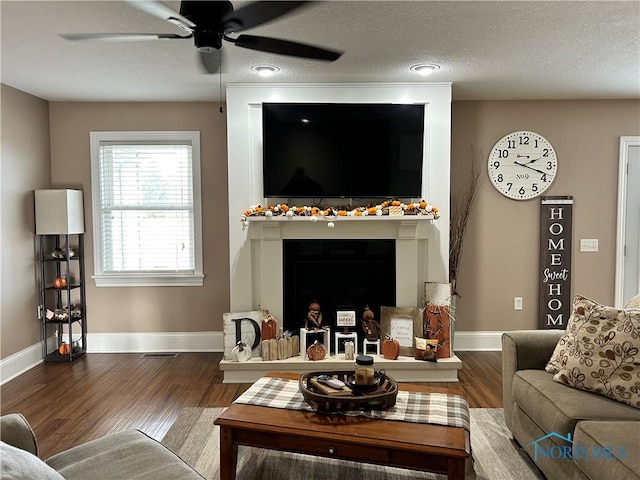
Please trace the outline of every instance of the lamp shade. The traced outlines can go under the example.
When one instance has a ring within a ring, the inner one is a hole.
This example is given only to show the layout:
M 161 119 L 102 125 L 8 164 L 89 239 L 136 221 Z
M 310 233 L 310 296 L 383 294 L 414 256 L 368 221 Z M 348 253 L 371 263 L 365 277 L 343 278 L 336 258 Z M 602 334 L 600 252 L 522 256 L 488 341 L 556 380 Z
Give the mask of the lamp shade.
M 81 190 L 61 189 L 35 190 L 35 215 L 36 235 L 59 234 L 73 234 L 84 233 L 83 194 Z

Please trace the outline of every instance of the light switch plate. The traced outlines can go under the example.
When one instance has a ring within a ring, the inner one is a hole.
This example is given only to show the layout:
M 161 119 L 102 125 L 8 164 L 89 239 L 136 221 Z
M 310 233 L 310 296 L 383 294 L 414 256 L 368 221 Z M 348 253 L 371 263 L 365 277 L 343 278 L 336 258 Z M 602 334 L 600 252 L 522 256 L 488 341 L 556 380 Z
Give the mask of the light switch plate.
M 599 243 L 598 239 L 581 239 L 580 242 L 580 251 L 583 252 L 597 252 L 598 250 L 598 243 Z

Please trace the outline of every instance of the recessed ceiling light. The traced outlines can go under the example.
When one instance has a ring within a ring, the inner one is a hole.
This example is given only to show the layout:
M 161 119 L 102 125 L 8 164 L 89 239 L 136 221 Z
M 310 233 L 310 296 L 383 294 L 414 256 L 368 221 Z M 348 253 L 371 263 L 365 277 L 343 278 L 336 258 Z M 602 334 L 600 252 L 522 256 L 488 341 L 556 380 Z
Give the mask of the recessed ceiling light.
M 251 67 L 252 71 L 264 77 L 268 77 L 280 71 L 278 67 L 270 65 L 255 65 Z
M 410 67 L 410 70 L 415 72 L 423 76 L 427 76 L 440 69 L 440 66 L 435 64 L 417 64 Z

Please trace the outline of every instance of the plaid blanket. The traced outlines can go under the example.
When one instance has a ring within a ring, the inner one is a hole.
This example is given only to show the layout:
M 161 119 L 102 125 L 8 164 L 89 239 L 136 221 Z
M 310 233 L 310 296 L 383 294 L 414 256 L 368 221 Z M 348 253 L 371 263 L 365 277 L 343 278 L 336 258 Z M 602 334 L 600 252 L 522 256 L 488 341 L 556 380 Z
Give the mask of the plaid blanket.
M 436 424 L 470 429 L 469 407 L 466 399 L 460 396 L 436 393 L 426 393 L 399 391 L 397 397 L 395 406 L 386 410 L 379 410 L 340 412 L 347 415 L 361 415 L 371 418 L 400 421 Z M 237 403 L 295 410 L 314 411 L 304 398 L 299 390 L 298 381 L 267 377 L 262 377 L 257 381 L 244 393 L 232 403 Z

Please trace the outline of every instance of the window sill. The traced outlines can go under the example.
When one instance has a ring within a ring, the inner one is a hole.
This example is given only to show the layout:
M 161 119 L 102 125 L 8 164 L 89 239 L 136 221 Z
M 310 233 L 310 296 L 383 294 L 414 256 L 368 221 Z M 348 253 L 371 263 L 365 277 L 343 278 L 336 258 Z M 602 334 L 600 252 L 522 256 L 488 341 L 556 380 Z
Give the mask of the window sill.
M 204 274 L 181 275 L 163 274 L 165 275 L 142 274 L 128 274 L 126 275 L 96 275 L 92 276 L 97 287 L 156 287 L 179 286 L 195 287 L 196 286 L 203 286 Z

